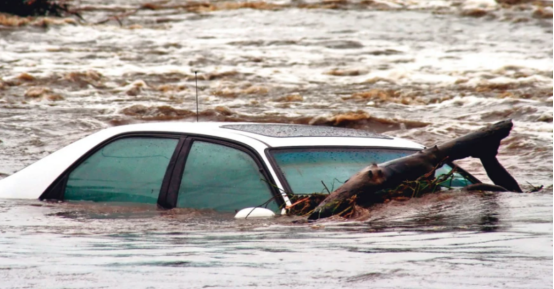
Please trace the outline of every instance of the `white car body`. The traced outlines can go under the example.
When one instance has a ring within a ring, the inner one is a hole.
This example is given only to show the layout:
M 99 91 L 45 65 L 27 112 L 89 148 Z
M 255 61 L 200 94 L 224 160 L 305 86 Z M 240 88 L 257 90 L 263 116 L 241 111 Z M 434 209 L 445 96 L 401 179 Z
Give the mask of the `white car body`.
M 86 137 L 59 150 L 14 174 L 0 181 L 0 198 L 38 199 L 53 182 L 80 158 L 103 142 L 120 134 L 133 133 L 166 133 L 203 136 L 229 140 L 240 143 L 256 151 L 265 164 L 279 191 L 286 205 L 290 205 L 290 201 L 284 192 L 284 189 L 273 167 L 264 152 L 268 148 L 291 147 L 321 147 L 325 146 L 393 148 L 414 150 L 423 148 L 423 146 L 408 140 L 388 137 L 384 138 L 362 137 L 307 136 L 275 137 L 223 127 L 233 125 L 250 125 L 255 126 L 264 124 L 232 123 L 202 123 L 167 122 L 163 123 L 148 123 L 119 126 L 105 129 Z M 281 126 L 293 129 L 301 127 L 305 130 L 319 127 L 294 125 L 272 124 L 276 126 Z M 333 128 L 329 128 L 331 133 Z

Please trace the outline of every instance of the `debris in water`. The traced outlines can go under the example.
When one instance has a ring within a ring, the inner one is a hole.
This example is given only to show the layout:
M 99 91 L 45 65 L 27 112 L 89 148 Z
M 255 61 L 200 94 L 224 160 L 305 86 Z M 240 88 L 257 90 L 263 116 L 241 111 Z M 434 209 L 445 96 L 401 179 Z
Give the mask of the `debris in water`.
M 528 192 L 530 193 L 537 192 L 541 191 L 544 187 L 544 185 L 536 186 L 532 185 L 531 183 L 527 182 L 531 187 L 531 188 Z
M 43 0 L 0 0 L 0 12 L 15 15 L 26 17 L 29 16 L 50 16 L 61 17 L 68 14 L 75 14 L 69 11 L 69 4 L 65 1 Z
M 287 210 L 287 215 L 292 215 L 303 216 L 311 214 L 316 207 L 329 195 L 327 194 L 315 193 L 313 194 L 303 195 L 299 195 L 291 194 L 288 196 L 290 201 L 291 201 L 291 205 L 284 208 Z
M 394 196 L 403 197 L 416 197 L 422 194 L 434 191 L 451 177 L 453 170 L 448 174 L 435 178 L 435 171 L 447 160 L 453 161 L 470 157 L 479 158 L 487 174 L 497 188 L 504 191 L 523 192 L 517 182 L 498 161 L 496 157 L 501 140 L 508 136 L 513 126 L 512 121 L 508 120 L 499 122 L 437 146 L 425 149 L 411 155 L 380 164 L 373 164 L 363 169 L 351 177 L 342 185 L 326 197 L 314 210 L 310 215 L 308 219 L 316 219 L 329 217 L 335 215 L 350 217 L 355 206 L 367 207 L 373 204 L 382 202 L 388 197 Z

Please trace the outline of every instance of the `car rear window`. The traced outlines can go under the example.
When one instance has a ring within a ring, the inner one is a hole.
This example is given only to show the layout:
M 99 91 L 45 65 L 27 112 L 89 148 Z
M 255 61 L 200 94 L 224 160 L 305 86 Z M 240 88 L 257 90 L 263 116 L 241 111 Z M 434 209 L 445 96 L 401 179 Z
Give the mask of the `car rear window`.
M 311 149 L 293 148 L 295 149 L 273 150 L 270 152 L 277 165 L 279 170 L 285 178 L 293 194 L 301 194 L 324 193 L 328 190 L 332 191 L 341 185 L 353 175 L 365 167 L 373 163 L 381 163 L 413 154 L 415 150 L 385 149 L 366 148 L 340 149 L 336 148 L 322 149 Z M 464 186 L 472 183 L 458 173 L 454 173 L 454 176 L 444 186 Z M 451 166 L 445 165 L 442 168 L 438 169 L 436 175 L 445 174 L 451 171 Z

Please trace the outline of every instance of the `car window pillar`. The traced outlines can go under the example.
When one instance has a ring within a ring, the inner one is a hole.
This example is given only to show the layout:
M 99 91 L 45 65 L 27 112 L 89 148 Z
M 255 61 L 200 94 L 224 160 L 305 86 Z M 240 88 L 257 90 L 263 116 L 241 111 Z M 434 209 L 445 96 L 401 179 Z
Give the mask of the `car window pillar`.
M 272 179 L 260 156 L 246 146 L 226 140 L 225 140 L 203 136 L 188 136 L 179 152 L 178 158 L 171 174 L 171 180 L 167 190 L 164 195 L 162 201 L 162 196 L 160 195 L 159 205 L 165 208 L 173 208 L 177 206 L 179 192 L 186 164 L 192 145 L 196 141 L 205 142 L 229 147 L 243 152 L 250 156 L 257 166 L 259 170 L 265 179 L 269 186 L 269 190 L 278 205 L 281 206 L 284 202 L 281 195 L 274 186 L 270 184 Z
M 158 200 L 158 204 L 160 207 L 168 209 L 176 207 L 179 189 L 181 182 L 181 180 L 188 154 L 192 145 L 193 139 L 190 137 L 182 137 L 182 142 L 176 151 L 174 155 L 175 159 L 173 165 L 166 175 L 166 179 L 164 179 L 164 184 Z
M 174 207 L 171 203 L 168 203 L 168 192 L 171 186 L 175 182 L 172 182 L 175 170 L 175 168 L 178 168 L 180 163 L 181 157 L 181 152 L 186 145 L 188 138 L 184 136 L 179 138 L 179 141 L 169 163 L 166 170 L 158 198 L 157 204 L 162 208 L 168 209 Z

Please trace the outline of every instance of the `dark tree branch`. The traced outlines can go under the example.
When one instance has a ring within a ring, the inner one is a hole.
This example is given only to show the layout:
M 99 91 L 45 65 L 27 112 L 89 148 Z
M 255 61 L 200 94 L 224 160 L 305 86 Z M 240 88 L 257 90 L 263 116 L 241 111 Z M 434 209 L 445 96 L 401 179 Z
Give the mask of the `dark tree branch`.
M 379 165 L 375 164 L 365 168 L 353 176 L 340 187 L 333 192 L 322 202 L 316 208 L 308 219 L 315 219 L 324 218 L 340 212 L 349 204 L 347 200 L 355 196 L 367 198 L 383 189 L 396 187 L 405 181 L 413 181 L 423 175 L 433 171 L 435 167 L 446 160 L 452 161 L 469 157 L 480 158 L 488 174 L 496 185 L 512 191 L 522 192 L 515 180 L 500 164 L 496 159 L 499 146 L 502 139 L 509 135 L 513 125 L 510 119 L 496 123 L 490 126 L 437 146 L 423 150 L 415 154 L 383 163 Z
M 469 191 L 484 191 L 499 192 L 503 192 L 510 191 L 505 188 L 497 185 L 487 184 L 482 183 L 479 183 L 475 184 L 469 185 L 463 188 L 464 190 Z
M 518 192 L 522 192 L 522 191 L 517 182 L 507 171 L 499 162 L 496 157 L 492 156 L 493 157 L 480 157 L 481 162 L 487 173 L 487 174 L 494 184 L 505 188 L 509 191 Z

